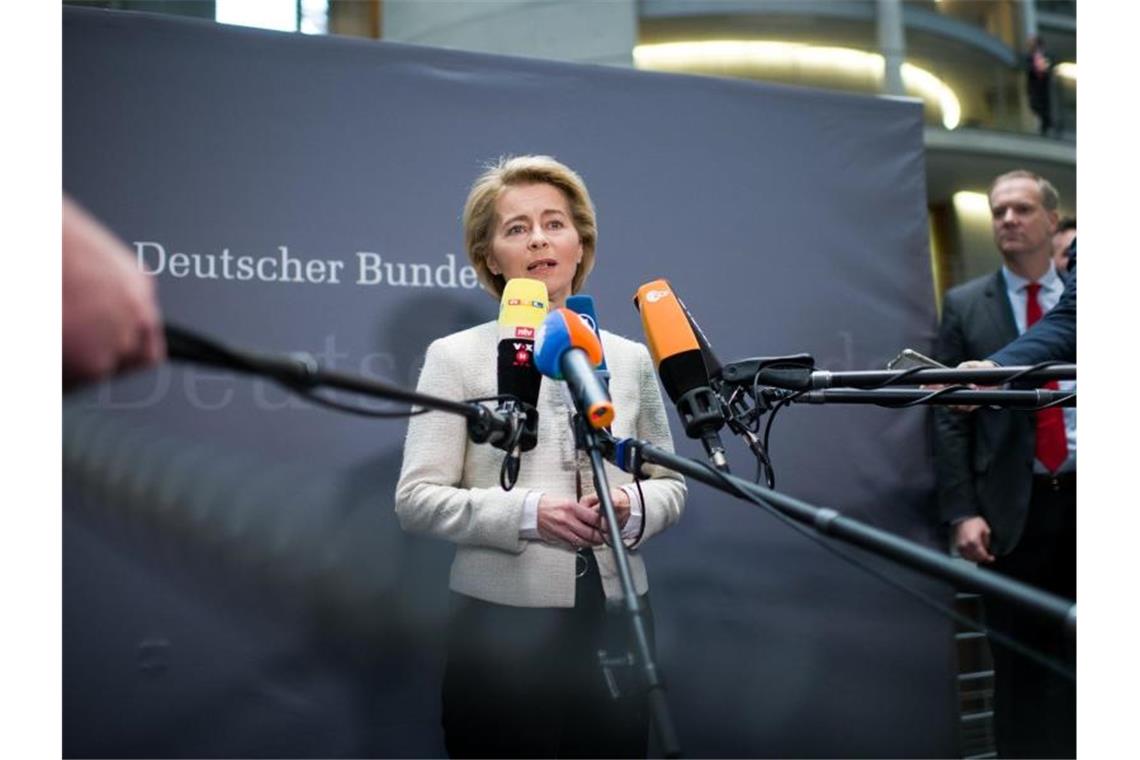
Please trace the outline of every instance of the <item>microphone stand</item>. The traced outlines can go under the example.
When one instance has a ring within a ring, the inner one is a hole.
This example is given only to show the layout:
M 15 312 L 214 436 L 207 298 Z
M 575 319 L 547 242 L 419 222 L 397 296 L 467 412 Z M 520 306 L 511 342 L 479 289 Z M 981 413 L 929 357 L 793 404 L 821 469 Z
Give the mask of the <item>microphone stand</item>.
M 811 374 L 813 388 L 832 388 L 837 387 L 860 388 L 873 388 L 893 384 L 900 384 L 904 380 L 909 384 L 962 384 L 971 383 L 983 386 L 992 386 L 1014 381 L 1027 384 L 1034 384 L 1057 380 L 1076 380 L 1077 368 L 1075 364 L 1055 364 L 1047 367 L 1006 367 L 957 369 L 953 368 L 923 368 L 915 370 L 880 370 L 835 372 L 815 370 Z
M 1076 391 L 1059 391 L 1050 389 L 1004 390 L 989 386 L 1001 383 L 1043 382 L 1076 379 L 1076 365 L 1047 362 L 1029 367 L 1010 367 L 959 369 L 935 367 L 915 367 L 903 370 L 834 372 L 814 370 L 814 360 L 808 353 L 787 356 L 751 358 L 723 365 L 710 380 L 724 411 L 724 419 L 731 431 L 744 439 L 756 459 L 761 472 L 767 470 L 769 488 L 774 484 L 771 462 L 767 453 L 767 429 L 762 438 L 757 435 L 759 419 L 766 413 L 794 403 L 823 404 L 868 404 L 891 408 L 906 408 L 921 405 L 1003 408 L 1033 411 L 1050 407 L 1076 407 Z M 931 384 L 923 388 L 902 388 L 898 385 Z M 978 383 L 986 387 L 976 389 L 963 383 Z
M 821 508 L 731 475 L 717 471 L 702 463 L 682 457 L 637 439 L 617 439 L 607 433 L 604 438 L 599 437 L 606 458 L 625 471 L 637 474 L 642 462 L 660 465 L 734 496 L 749 494 L 789 517 L 812 528 L 817 532 L 863 548 L 899 564 L 968 589 L 998 597 L 1023 609 L 1043 616 L 1064 627 L 1070 636 L 1076 634 L 1076 604 L 1057 596 L 982 568 L 966 566 L 912 541 L 844 516 L 834 509 Z
M 801 392 L 761 390 L 767 400 L 774 401 L 786 400 L 790 403 L 829 404 L 837 403 L 850 404 L 873 404 L 887 406 L 944 405 L 969 406 L 993 406 L 1015 409 L 1021 408 L 1034 409 L 1045 406 L 1077 407 L 1077 393 L 1051 390 L 973 390 L 957 388 L 948 388 L 938 391 L 918 389 L 875 389 L 867 390 L 840 388 Z
M 375 398 L 404 402 L 417 406 L 458 415 L 466 418 L 468 437 L 476 444 L 489 442 L 498 448 L 513 447 L 527 420 L 527 404 L 517 400 L 500 414 L 476 402 L 460 402 L 407 390 L 369 378 L 324 369 L 308 353 L 280 354 L 263 354 L 234 349 L 177 326 L 167 324 L 165 331 L 169 358 L 262 376 L 278 381 L 289 388 L 304 393 L 320 387 L 336 388 Z
M 768 357 L 747 359 L 724 365 L 717 379 L 731 386 L 766 385 L 794 391 L 801 391 L 841 387 L 875 389 L 894 384 L 926 385 L 969 384 L 992 386 L 1012 381 L 1023 381 L 1027 383 L 1042 383 L 1054 380 L 1076 380 L 1076 365 L 1048 363 L 1033 366 L 959 369 L 951 368 L 914 368 L 902 370 L 879 370 L 834 372 L 814 369 L 807 354 L 794 357 Z
M 597 431 L 587 424 L 581 412 L 574 415 L 575 438 L 578 448 L 585 450 L 590 460 L 595 489 L 601 504 L 620 581 L 625 609 L 629 620 L 634 653 L 646 686 L 651 713 L 665 757 L 674 758 L 682 756 L 665 695 L 665 687 L 650 650 L 643 608 L 635 591 L 626 547 L 623 542 L 604 467 L 603 441 L 611 435 L 603 431 Z M 600 652 L 599 659 L 604 670 L 609 665 Z

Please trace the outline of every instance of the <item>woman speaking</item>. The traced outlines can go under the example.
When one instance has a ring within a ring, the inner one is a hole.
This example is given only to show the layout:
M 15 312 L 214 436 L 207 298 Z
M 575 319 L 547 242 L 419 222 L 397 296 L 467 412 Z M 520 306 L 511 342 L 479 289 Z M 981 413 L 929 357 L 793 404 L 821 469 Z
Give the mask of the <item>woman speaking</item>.
M 450 575 L 451 597 L 441 715 L 450 756 L 645 757 L 648 739 L 649 707 L 638 675 L 632 667 L 601 667 L 599 651 L 618 658 L 632 650 L 618 576 L 586 457 L 576 451 L 569 417 L 573 412 L 554 381 L 544 378 L 538 397 L 538 446 L 525 454 L 516 489 L 504 491 L 498 482 L 503 451 L 468 443 L 463 418 L 431 413 L 410 419 L 395 507 L 404 530 L 437 536 L 457 544 Z M 482 174 L 470 189 L 463 216 L 466 250 L 485 290 L 499 299 L 508 280 L 527 277 L 545 282 L 552 310 L 581 289 L 593 265 L 597 235 L 595 212 L 584 183 L 574 171 L 548 156 L 521 156 L 502 160 Z M 611 429 L 617 437 L 637 437 L 672 450 L 672 441 L 650 356 L 645 346 L 604 331 L 602 338 L 616 415 Z M 633 578 L 652 634 L 646 570 L 638 550 L 645 541 L 679 520 L 686 491 L 680 476 L 650 466 L 650 479 L 635 483 L 628 474 L 607 467 L 618 521 L 629 552 Z M 491 321 L 438 339 L 429 346 L 417 391 L 453 399 L 495 396 L 498 325 Z

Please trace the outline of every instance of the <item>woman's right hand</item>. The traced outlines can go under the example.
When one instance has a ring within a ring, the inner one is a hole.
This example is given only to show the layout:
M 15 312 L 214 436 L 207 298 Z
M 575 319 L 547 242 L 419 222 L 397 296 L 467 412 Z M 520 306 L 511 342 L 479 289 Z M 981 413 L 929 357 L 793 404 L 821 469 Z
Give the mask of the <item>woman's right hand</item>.
M 537 527 L 539 534 L 544 541 L 577 549 L 589 546 L 598 546 L 602 544 L 601 519 L 599 512 L 583 506 L 576 501 L 544 494 L 540 499 L 537 512 Z

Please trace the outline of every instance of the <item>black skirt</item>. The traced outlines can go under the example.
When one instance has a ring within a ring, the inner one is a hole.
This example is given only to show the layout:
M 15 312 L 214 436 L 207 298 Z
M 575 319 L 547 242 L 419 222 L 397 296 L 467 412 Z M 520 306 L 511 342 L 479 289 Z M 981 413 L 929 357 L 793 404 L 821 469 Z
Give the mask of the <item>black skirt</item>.
M 495 604 L 453 592 L 448 627 L 448 651 L 442 693 L 442 719 L 447 750 L 451 757 L 646 757 L 650 715 L 643 681 L 628 655 L 634 651 L 628 615 L 621 601 L 606 602 L 593 552 L 587 551 L 578 554 L 580 573 L 576 583 L 576 605 L 572 608 L 528 608 Z M 648 593 L 640 597 L 651 648 L 655 645 Z

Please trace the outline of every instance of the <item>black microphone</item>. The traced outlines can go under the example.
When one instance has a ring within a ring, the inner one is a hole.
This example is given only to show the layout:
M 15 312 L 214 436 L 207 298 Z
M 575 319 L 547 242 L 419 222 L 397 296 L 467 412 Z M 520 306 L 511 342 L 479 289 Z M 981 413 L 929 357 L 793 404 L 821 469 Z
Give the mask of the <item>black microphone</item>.
M 634 302 L 639 311 L 649 347 L 665 390 L 676 406 L 687 436 L 701 441 L 711 462 L 720 470 L 728 472 L 727 457 L 718 431 L 726 424 L 720 400 L 712 388 L 708 369 L 698 338 L 686 311 L 666 281 L 662 279 L 646 283 L 639 288 Z
M 711 388 L 720 401 L 725 420 L 731 431 L 743 439 L 756 459 L 761 473 L 767 471 L 768 488 L 774 487 L 774 476 L 768 454 L 760 437 L 747 424 L 748 420 L 753 419 L 769 409 L 771 404 L 761 406 L 761 399 L 753 399 L 754 404 L 750 404 L 748 397 L 733 390 L 725 381 L 725 367 L 713 351 L 710 341 L 683 302 L 678 297 L 677 301 L 697 340 L 702 358 L 708 371 Z
M 513 396 L 521 402 L 521 408 L 512 401 L 500 401 L 499 412 L 521 416 L 521 429 L 515 441 L 506 441 L 508 482 L 515 483 L 521 461 L 521 452 L 532 450 L 537 444 L 538 413 L 537 404 L 542 376 L 534 365 L 534 336 L 547 313 L 549 300 L 545 282 L 526 278 L 515 278 L 506 283 L 501 301 L 498 323 L 497 374 L 498 394 Z

